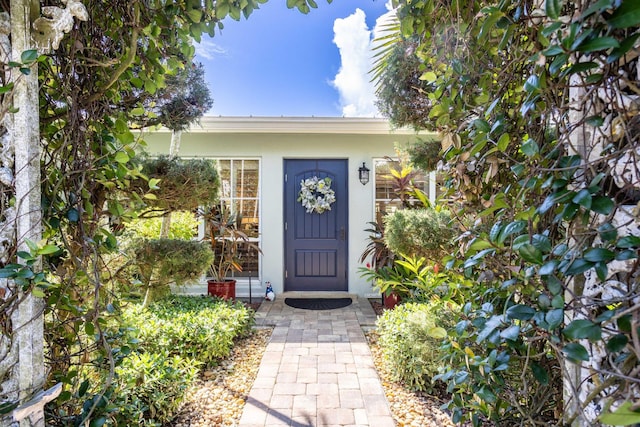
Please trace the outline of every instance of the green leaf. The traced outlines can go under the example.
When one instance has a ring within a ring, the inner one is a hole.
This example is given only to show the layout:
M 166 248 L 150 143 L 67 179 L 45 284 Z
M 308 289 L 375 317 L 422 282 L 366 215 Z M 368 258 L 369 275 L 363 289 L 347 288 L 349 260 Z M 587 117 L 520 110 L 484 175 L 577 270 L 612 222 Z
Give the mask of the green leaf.
M 115 161 L 122 164 L 127 163 L 130 159 L 127 153 L 123 152 L 124 151 L 120 151 L 118 152 L 117 152 L 114 158 L 114 162 Z
M 548 48 L 542 51 L 543 55 L 548 56 L 553 56 L 558 55 L 563 53 L 564 51 L 562 47 L 558 45 L 553 45 Z
M 575 196 L 572 200 L 572 202 L 577 204 L 581 206 L 586 209 L 591 209 L 592 199 L 591 193 L 586 189 L 581 189 Z
M 599 0 L 584 11 L 579 19 L 583 20 L 589 16 L 596 12 L 601 11 L 612 8 L 615 0 Z
M 67 211 L 67 218 L 70 222 L 74 222 L 74 223 L 79 221 L 80 217 L 78 210 L 74 208 L 72 208 Z
M 564 310 L 560 308 L 556 308 L 547 312 L 545 316 L 545 321 L 547 322 L 549 330 L 553 330 L 561 325 L 564 319 Z
M 0 403 L 0 414 L 8 414 L 12 411 L 19 406 L 19 402 L 2 402 L 4 403 Z
M 633 250 L 628 249 L 622 251 L 617 254 L 616 253 L 615 259 L 618 261 L 624 261 L 632 259 L 636 259 L 638 256 L 637 252 Z
M 635 248 L 640 247 L 640 237 L 636 236 L 625 236 L 618 240 L 617 244 L 616 242 L 616 247 L 623 249 Z
M 632 402 L 625 402 L 612 412 L 603 414 L 598 419 L 604 424 L 612 425 L 617 426 L 627 426 L 636 424 L 640 422 L 640 411 L 636 411 L 632 410 Z
M 530 320 L 536 314 L 536 310 L 531 307 L 527 305 L 521 304 L 517 304 L 508 308 L 506 313 L 507 319 L 511 320 L 515 319 L 520 320 Z
M 538 265 L 542 265 L 543 261 L 543 256 L 541 251 L 532 244 L 523 244 L 518 250 L 519 254 L 525 261 L 533 263 Z
M 597 262 L 595 265 L 595 269 L 598 279 L 603 282 L 608 278 L 608 264 L 604 262 Z
M 586 349 L 581 344 L 577 343 L 569 343 L 562 350 L 570 361 L 574 363 L 578 363 L 581 361 L 589 361 L 589 355 Z
M 553 60 L 549 67 L 549 70 L 552 75 L 557 75 L 563 68 L 566 65 L 569 58 L 569 54 L 560 54 Z
M 191 9 L 187 11 L 188 18 L 189 17 L 193 22 L 197 23 L 201 21 L 203 15 L 201 10 L 197 9 Z
M 437 75 L 432 71 L 427 71 L 421 75 L 419 79 L 425 81 L 429 83 L 435 82 L 437 79 Z
M 563 285 L 561 281 L 555 276 L 550 276 L 546 278 L 546 280 L 547 288 L 552 295 L 558 295 L 563 289 Z
M 502 222 L 499 221 L 494 224 L 491 228 L 491 229 L 489 233 L 489 238 L 490 240 L 495 242 L 497 241 L 501 231 L 502 231 L 503 226 Z
M 567 338 L 576 340 L 579 339 L 587 339 L 593 342 L 600 340 L 602 336 L 602 330 L 600 326 L 587 319 L 577 319 L 568 324 L 563 330 L 563 333 Z
M 618 234 L 617 229 L 610 223 L 605 223 L 598 227 L 598 231 L 600 235 L 600 238 L 605 241 L 612 241 L 616 239 Z
M 507 328 L 502 331 L 501 330 L 500 336 L 505 339 L 508 340 L 515 341 L 518 339 L 520 331 L 520 326 L 518 325 L 512 325 Z
M 615 10 L 607 21 L 610 26 L 614 28 L 628 28 L 640 24 L 640 3 L 636 0 L 623 0 L 619 8 Z
M 468 252 L 473 252 L 478 251 L 489 248 L 492 248 L 493 246 L 490 242 L 482 239 L 476 238 L 471 244 L 468 249 Z
M 615 204 L 613 200 L 608 197 L 600 196 L 595 196 L 592 201 L 592 205 L 591 209 L 595 212 L 605 215 L 609 214 L 614 210 Z
M 498 149 L 502 152 L 505 152 L 508 147 L 510 141 L 510 137 L 508 133 L 503 133 L 498 140 L 497 145 Z
M 542 276 L 545 276 L 550 275 L 554 273 L 560 261 L 556 260 L 550 260 L 542 265 L 539 270 L 538 274 Z
M 531 368 L 534 376 L 539 383 L 543 385 L 548 385 L 549 381 L 549 377 L 547 371 L 540 365 L 536 362 L 531 363 Z
M 627 336 L 623 334 L 618 334 L 613 336 L 607 341 L 606 346 L 607 350 L 611 352 L 619 352 L 623 350 L 629 341 Z
M 502 325 L 503 321 L 502 316 L 494 315 L 485 322 L 483 329 L 479 332 L 475 341 L 479 344 L 488 338 L 498 327 Z
M 568 266 L 565 272 L 566 275 L 575 275 L 580 274 L 590 269 L 594 266 L 594 263 L 581 258 L 573 260 Z
M 586 123 L 591 126 L 596 127 L 601 127 L 604 123 L 604 118 L 598 115 L 594 115 L 586 118 L 585 119 L 585 123 Z
M 577 47 L 577 50 L 581 52 L 586 52 L 586 53 L 620 47 L 617 39 L 612 37 L 606 36 L 589 40 L 583 43 Z
M 443 339 L 447 337 L 447 330 L 441 327 L 435 327 L 430 329 L 429 329 L 427 333 L 429 337 L 436 339 Z
M 527 226 L 527 222 L 521 220 L 519 221 L 515 221 L 507 225 L 498 236 L 498 242 L 503 243 L 506 239 L 508 237 L 514 234 L 519 233 L 524 230 Z
M 604 248 L 591 248 L 584 252 L 583 258 L 588 261 L 595 262 L 607 262 L 613 260 L 615 256 L 614 252 L 608 249 Z
M 60 250 L 57 246 L 53 245 L 46 245 L 37 251 L 39 255 L 47 255 L 51 254 L 56 253 Z
M 556 19 L 560 16 L 561 8 L 562 10 L 562 2 L 559 0 L 545 0 L 545 11 L 548 17 L 555 20 Z
M 37 50 L 27 50 L 22 52 L 21 57 L 21 61 L 24 63 L 30 63 L 36 61 L 38 57 L 38 53 Z

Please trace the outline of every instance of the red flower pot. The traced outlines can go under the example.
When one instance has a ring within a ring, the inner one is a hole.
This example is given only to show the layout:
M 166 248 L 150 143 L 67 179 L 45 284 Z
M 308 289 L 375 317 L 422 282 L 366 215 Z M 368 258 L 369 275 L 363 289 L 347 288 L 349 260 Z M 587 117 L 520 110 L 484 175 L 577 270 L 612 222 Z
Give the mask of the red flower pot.
M 225 299 L 233 300 L 235 297 L 236 280 L 228 279 L 223 282 L 219 282 L 215 280 L 207 280 L 208 290 L 208 295 L 215 296 Z
M 384 307 L 388 309 L 392 309 L 393 308 L 397 305 L 399 304 L 401 299 L 399 295 L 393 292 L 384 295 Z

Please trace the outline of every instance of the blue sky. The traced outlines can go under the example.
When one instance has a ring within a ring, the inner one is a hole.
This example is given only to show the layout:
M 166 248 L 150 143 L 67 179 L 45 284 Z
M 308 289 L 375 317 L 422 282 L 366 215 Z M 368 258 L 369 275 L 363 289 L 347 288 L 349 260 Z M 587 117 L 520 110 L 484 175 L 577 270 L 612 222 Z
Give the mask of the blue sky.
M 389 11 L 384 0 L 334 0 L 330 5 L 324 0 L 317 0 L 318 8 L 305 15 L 296 10 L 286 9 L 286 0 L 270 0 L 246 20 L 236 21 L 229 19 L 224 20 L 225 28 L 213 38 L 204 38 L 200 44 L 196 44 L 197 60 L 205 64 L 206 76 L 215 103 L 209 114 L 227 116 L 320 116 L 324 117 L 345 116 L 369 117 L 378 115 L 374 105 L 373 87 L 367 73 L 371 68 L 371 43 L 378 18 Z

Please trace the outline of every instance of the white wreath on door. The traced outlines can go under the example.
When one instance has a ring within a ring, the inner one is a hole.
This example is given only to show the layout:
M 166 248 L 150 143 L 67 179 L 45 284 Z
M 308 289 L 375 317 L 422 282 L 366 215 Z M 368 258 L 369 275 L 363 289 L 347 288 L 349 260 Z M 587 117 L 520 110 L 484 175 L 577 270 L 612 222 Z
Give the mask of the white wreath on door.
M 307 213 L 311 213 L 315 212 L 319 214 L 331 209 L 331 205 L 336 201 L 335 193 L 331 186 L 332 180 L 328 177 L 321 179 L 315 176 L 301 181 L 300 186 L 301 187 L 297 201 L 301 202 Z

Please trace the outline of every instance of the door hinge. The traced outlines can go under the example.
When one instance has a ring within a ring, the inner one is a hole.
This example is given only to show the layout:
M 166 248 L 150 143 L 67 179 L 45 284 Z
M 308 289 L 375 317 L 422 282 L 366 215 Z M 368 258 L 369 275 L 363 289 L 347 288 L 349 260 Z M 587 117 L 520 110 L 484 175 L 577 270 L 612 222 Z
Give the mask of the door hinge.
M 285 174 L 284 177 L 285 183 L 288 182 L 288 174 Z
M 289 278 L 288 277 L 288 270 L 285 270 L 285 279 Z
M 284 225 L 285 231 L 288 231 L 288 222 L 285 222 Z

